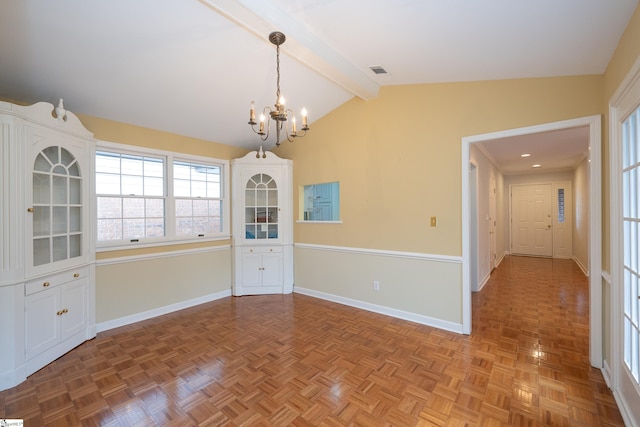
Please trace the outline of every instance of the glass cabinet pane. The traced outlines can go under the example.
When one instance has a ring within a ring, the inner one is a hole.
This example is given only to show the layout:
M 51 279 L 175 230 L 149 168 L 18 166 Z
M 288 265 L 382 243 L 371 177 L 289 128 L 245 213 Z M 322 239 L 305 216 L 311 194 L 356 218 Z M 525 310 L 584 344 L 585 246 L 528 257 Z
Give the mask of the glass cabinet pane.
M 68 203 L 68 198 L 67 200 L 68 195 L 67 178 L 58 176 L 53 176 L 53 204 L 64 204 Z
M 69 178 L 69 204 L 82 204 L 81 195 L 81 180 L 76 178 Z
M 278 194 L 277 189 L 270 189 L 268 193 L 268 205 L 271 206 L 278 206 Z
M 50 172 L 51 168 L 51 164 L 47 159 L 41 152 L 37 157 L 34 163 L 34 170 L 37 171 Z
M 268 227 L 268 238 L 271 239 L 277 239 L 278 237 L 278 225 L 274 224 L 270 224 Z
M 256 217 L 255 208 L 251 207 L 247 207 L 246 209 L 245 207 L 245 223 L 249 224 L 257 222 L 256 221 Z
M 81 231 L 81 207 L 69 207 L 69 232 L 76 233 Z
M 72 164 L 75 160 L 74 156 L 67 150 L 61 147 L 60 152 L 60 157 L 61 155 L 60 163 L 66 167 L 67 167 Z
M 53 209 L 53 234 L 58 234 L 67 233 L 68 231 L 67 211 L 68 209 L 67 207 L 63 207 L 55 206 Z
M 33 200 L 34 204 L 46 204 L 50 203 L 50 182 L 51 176 L 47 174 L 33 173 Z
M 263 188 L 260 188 L 256 190 L 256 206 L 266 206 L 267 198 L 267 190 Z
M 48 158 L 49 162 L 54 165 L 59 163 L 59 155 L 58 157 L 59 147 L 57 146 L 50 146 L 43 150 L 42 153 L 46 158 Z
M 41 239 L 33 239 L 33 262 L 34 266 L 42 265 L 49 263 L 51 259 L 50 254 L 50 238 L 43 238 Z
M 50 223 L 50 207 L 46 206 L 35 206 L 33 214 L 33 233 L 34 237 L 45 236 L 51 234 Z
M 251 189 L 252 190 L 246 190 L 245 193 L 245 205 L 248 206 L 255 206 L 255 190 Z
M 68 169 L 68 172 L 70 176 L 79 177 L 80 175 L 80 173 L 79 168 L 77 163 L 73 163 Z
M 269 207 L 268 210 L 268 222 L 271 223 L 277 223 L 278 221 L 278 208 L 273 207 Z
M 54 262 L 64 260 L 68 258 L 67 247 L 67 242 L 68 236 L 58 236 L 53 238 L 52 243 L 53 248 L 52 253 L 52 259 Z

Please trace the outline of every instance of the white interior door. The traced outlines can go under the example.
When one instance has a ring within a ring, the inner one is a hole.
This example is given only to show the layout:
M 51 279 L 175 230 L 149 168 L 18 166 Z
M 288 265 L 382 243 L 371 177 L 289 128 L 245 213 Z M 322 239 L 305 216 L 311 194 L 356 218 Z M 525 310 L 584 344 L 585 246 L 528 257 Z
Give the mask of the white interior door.
M 553 251 L 551 184 L 537 184 L 533 185 L 512 185 L 511 190 L 511 252 L 515 254 L 552 257 Z

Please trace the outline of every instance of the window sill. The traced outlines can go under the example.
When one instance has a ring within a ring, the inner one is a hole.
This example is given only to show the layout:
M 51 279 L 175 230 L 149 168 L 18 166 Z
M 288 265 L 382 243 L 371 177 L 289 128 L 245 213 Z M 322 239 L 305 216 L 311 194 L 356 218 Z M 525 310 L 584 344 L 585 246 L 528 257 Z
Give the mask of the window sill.
M 296 220 L 296 223 L 304 223 L 323 224 L 340 224 L 344 223 L 340 220 L 336 221 L 328 221 L 308 220 Z
M 184 239 L 158 240 L 143 242 L 124 242 L 112 245 L 96 246 L 95 253 L 133 249 L 176 245 L 218 241 L 231 239 L 231 235 L 221 235 L 223 236 L 207 237 Z

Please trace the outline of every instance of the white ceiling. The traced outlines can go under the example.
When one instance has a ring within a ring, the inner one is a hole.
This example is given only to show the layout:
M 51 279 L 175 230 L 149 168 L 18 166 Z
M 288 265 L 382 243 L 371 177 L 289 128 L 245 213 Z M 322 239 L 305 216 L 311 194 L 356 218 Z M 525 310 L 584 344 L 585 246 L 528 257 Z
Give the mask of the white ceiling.
M 477 143 L 478 148 L 499 168 L 504 175 L 511 175 L 527 173 L 539 173 L 560 172 L 573 170 L 580 162 L 589 157 L 589 126 L 583 126 L 502 138 Z M 541 165 L 534 169 L 533 165 Z M 522 157 L 523 153 L 530 156 Z
M 0 97 L 22 102 L 48 101 L 54 103 L 61 97 L 70 111 L 247 148 L 256 148 L 259 143 L 247 124 L 250 102 L 254 99 L 258 108 L 275 102 L 275 47 L 266 40 L 272 30 L 282 30 L 288 37 L 281 54 L 281 88 L 289 106 L 309 111 L 310 124 L 355 96 L 373 99 L 381 86 L 441 82 L 593 74 L 602 74 L 639 0 L 393 0 L 114 0 L 101 2 L 82 0 L 1 0 L 0 5 Z M 388 75 L 374 75 L 368 67 L 380 64 L 388 71 Z

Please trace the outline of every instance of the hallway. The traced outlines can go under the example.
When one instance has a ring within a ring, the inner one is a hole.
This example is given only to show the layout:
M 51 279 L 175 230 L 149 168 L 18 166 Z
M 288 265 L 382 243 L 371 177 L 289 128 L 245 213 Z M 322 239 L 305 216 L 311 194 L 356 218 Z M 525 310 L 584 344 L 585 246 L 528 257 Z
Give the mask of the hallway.
M 473 332 L 471 337 L 475 347 L 485 347 L 493 361 L 492 386 L 499 390 L 502 384 L 504 394 L 511 390 L 509 409 L 512 416 L 524 420 L 531 416 L 542 425 L 578 425 L 583 426 L 624 425 L 619 412 L 599 370 L 589 367 L 589 290 L 588 279 L 573 260 L 507 256 L 493 272 L 489 281 L 480 293 L 473 293 Z M 524 422 L 516 425 L 530 425 Z

